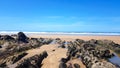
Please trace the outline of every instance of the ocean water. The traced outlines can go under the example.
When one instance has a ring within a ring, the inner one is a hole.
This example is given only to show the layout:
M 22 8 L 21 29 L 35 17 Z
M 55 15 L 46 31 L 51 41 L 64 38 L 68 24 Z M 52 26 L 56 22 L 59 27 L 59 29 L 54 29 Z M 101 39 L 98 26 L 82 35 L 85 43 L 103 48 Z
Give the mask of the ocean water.
M 108 36 L 106 35 L 113 36 L 120 36 L 120 32 L 23 32 L 26 34 L 37 34 L 50 35 L 97 35 Z M 0 31 L 0 34 L 16 34 L 20 31 Z

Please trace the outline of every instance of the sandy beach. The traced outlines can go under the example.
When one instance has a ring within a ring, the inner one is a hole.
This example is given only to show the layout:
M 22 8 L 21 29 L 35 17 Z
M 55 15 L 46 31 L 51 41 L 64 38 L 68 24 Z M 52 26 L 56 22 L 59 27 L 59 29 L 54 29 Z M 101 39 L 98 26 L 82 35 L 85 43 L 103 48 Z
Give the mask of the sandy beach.
M 62 40 L 71 41 L 76 39 L 89 40 L 93 39 L 100 40 L 110 40 L 115 42 L 116 43 L 120 44 L 120 36 L 93 36 L 91 35 L 87 36 L 73 35 L 40 35 L 36 34 L 38 35 L 34 34 L 30 34 L 27 36 L 35 38 L 41 38 L 39 37 L 46 38 L 61 38 Z
M 88 36 L 82 35 L 59 35 L 61 34 L 57 35 L 51 35 L 47 34 L 49 35 L 44 34 L 46 35 L 40 34 L 26 34 L 25 38 L 26 36 L 26 40 L 28 36 L 29 40 L 29 43 L 25 43 L 27 42 L 23 39 L 21 40 L 23 40 L 22 44 L 16 44 L 22 47 L 21 48 L 23 47 L 21 46 L 31 46 L 32 44 L 32 47 L 38 45 L 37 47 L 29 49 L 25 51 L 28 54 L 21 59 L 15 63 L 13 64 L 9 64 L 9 63 L 10 62 L 6 61 L 8 64 L 8 67 L 10 68 L 14 68 L 19 65 L 18 64 L 22 63 L 21 64 L 25 62 L 25 60 L 23 59 L 29 59 L 31 63 L 33 61 L 29 58 L 34 56 L 37 55 L 41 54 L 45 51 L 46 51 L 48 55 L 47 56 L 47 57 L 43 59 L 41 63 L 41 67 L 39 68 L 62 68 L 58 66 L 63 66 L 65 65 L 60 65 L 61 62 L 63 62 L 62 59 L 66 59 L 68 58 L 68 54 L 71 55 L 72 55 L 69 51 L 69 47 L 67 46 L 73 46 L 72 48 L 74 48 L 75 41 L 72 45 L 72 42 L 70 45 L 67 43 L 68 44 L 62 43 L 65 41 L 66 42 L 72 41 L 73 42 L 76 39 L 81 39 L 87 41 L 92 39 L 99 40 L 110 40 L 115 42 L 116 43 L 120 44 L 120 36 L 100 36 L 86 35 Z M 81 68 L 87 68 L 85 64 L 83 63 L 87 63 L 82 60 L 80 59 L 82 58 L 78 57 L 76 59 L 75 55 L 74 57 L 70 57 L 70 59 L 66 60 L 68 61 L 64 63 L 68 66 L 66 67 L 71 66 L 74 68 L 75 68 L 74 65 L 75 64 L 79 65 L 80 67 Z M 47 44 L 42 44 L 42 47 L 41 44 L 36 44 L 39 43 L 38 40 L 40 41 L 40 37 L 42 41 L 42 38 L 45 40 L 41 43 L 47 43 L 44 41 L 48 41 L 47 42 L 51 39 L 52 39 L 52 42 Z M 105 63 L 110 65 L 112 67 L 113 65 L 113 68 L 115 68 L 113 64 L 112 66 L 112 64 L 107 62 L 106 60 Z M 20 38 L 18 37 L 19 35 L 21 39 L 22 35 L 25 35 L 22 33 L 20 34 L 19 32 L 17 37 Z M 76 50 L 80 48 L 84 50 L 82 46 L 78 47 L 75 46 Z M 86 49 L 85 52 L 88 53 L 88 54 L 83 57 L 87 57 L 87 55 L 91 55 L 89 53 L 91 51 L 87 52 L 86 52 Z M 77 55 L 76 56 L 81 54 L 78 52 L 74 54 Z M 80 44 L 77 44 L 78 46 L 82 44 L 79 43 L 79 40 L 78 43 Z M 65 47 L 62 47 L 62 44 L 64 44 Z M 82 52 L 80 53 L 84 55 L 84 52 Z M 101 48 L 99 49 L 103 50 L 104 50 L 104 46 L 103 49 Z M 3 58 L 1 61 L 2 64 L 3 60 Z M 74 53 L 74 49 L 72 50 L 73 52 Z M 95 54 L 96 56 L 98 55 L 96 54 Z M 93 61 L 92 61 L 93 63 L 95 62 Z M 92 58 L 94 58 L 93 56 Z M 23 60 L 24 62 L 22 62 Z M 95 66 L 97 66 L 96 64 Z M 4 39 L 4 36 L 3 37 Z M 88 46 L 89 48 L 89 45 Z

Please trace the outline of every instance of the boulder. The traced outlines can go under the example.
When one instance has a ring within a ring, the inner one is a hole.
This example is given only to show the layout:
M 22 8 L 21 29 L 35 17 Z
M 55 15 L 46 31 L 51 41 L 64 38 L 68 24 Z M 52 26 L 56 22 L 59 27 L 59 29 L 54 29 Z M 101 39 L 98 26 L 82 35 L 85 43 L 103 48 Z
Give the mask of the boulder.
M 67 68 L 67 65 L 63 62 L 62 61 L 59 65 L 59 68 Z
M 65 58 L 61 58 L 61 60 L 59 61 L 66 63 L 68 60 Z
M 28 43 L 28 38 L 23 32 L 19 32 L 18 34 L 18 38 L 17 36 L 18 41 L 26 43 Z
M 80 65 L 76 63 L 74 65 L 75 68 L 80 68 Z

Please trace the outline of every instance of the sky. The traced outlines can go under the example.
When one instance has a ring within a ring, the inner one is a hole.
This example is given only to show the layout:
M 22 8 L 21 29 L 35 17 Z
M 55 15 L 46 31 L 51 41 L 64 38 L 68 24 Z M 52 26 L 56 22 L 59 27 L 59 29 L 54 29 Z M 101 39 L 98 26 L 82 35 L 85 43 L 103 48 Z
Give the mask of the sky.
M 76 32 L 120 32 L 120 0 L 0 0 L 0 31 L 59 31 Z

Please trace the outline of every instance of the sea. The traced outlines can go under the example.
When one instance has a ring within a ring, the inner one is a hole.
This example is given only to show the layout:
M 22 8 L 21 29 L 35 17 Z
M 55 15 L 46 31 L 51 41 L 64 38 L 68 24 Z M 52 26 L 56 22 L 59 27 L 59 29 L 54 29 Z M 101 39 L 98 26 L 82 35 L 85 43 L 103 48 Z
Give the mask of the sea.
M 48 35 L 91 35 L 95 36 L 93 35 L 100 36 L 120 36 L 120 32 L 53 32 L 47 31 L 49 32 L 45 31 L 47 32 L 38 32 L 26 31 L 22 31 L 26 34 L 35 34 Z M 20 31 L 0 31 L 0 34 L 16 34 Z

